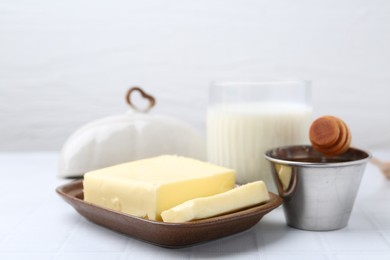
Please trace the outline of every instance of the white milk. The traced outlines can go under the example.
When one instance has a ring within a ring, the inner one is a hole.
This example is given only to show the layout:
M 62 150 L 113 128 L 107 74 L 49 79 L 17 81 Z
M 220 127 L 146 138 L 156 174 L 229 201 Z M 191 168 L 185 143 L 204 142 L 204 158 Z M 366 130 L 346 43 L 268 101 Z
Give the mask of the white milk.
M 207 137 L 208 161 L 215 164 L 231 168 L 237 170 L 237 183 L 242 184 L 258 180 L 264 180 L 269 190 L 276 191 L 273 180 L 269 163 L 264 158 L 264 152 L 269 149 L 279 146 L 297 144 L 306 144 L 309 142 L 308 133 L 309 126 L 311 119 L 311 108 L 302 104 L 269 102 L 271 103 L 247 103 L 216 105 L 209 108 L 207 119 Z

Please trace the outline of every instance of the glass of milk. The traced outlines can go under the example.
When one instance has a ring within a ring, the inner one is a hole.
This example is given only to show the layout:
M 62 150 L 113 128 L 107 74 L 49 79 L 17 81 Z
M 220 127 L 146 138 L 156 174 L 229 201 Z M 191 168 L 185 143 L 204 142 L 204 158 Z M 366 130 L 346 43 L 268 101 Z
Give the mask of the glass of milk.
M 210 88 L 210 99 L 207 114 L 207 151 L 208 161 L 215 164 L 235 169 L 237 173 L 236 178 L 237 183 L 242 184 L 258 180 L 263 180 L 270 191 L 276 191 L 269 164 L 264 157 L 264 151 L 280 146 L 302 144 L 309 144 L 308 132 L 311 121 L 312 109 L 310 103 L 310 81 L 278 81 L 276 82 L 214 82 Z

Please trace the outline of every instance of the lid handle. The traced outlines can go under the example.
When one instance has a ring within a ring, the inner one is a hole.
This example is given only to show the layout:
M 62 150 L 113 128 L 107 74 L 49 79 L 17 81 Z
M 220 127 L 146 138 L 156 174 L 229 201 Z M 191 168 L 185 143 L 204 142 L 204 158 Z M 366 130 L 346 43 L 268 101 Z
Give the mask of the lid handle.
M 149 94 L 145 92 L 140 87 L 134 86 L 128 90 L 125 97 L 126 99 L 126 101 L 129 105 L 131 107 L 136 111 L 145 113 L 155 106 L 156 101 L 154 97 Z M 149 101 L 149 105 L 145 108 L 140 108 L 134 105 L 132 101 L 131 100 L 131 96 L 133 92 L 138 92 L 141 94 L 142 98 L 146 99 Z

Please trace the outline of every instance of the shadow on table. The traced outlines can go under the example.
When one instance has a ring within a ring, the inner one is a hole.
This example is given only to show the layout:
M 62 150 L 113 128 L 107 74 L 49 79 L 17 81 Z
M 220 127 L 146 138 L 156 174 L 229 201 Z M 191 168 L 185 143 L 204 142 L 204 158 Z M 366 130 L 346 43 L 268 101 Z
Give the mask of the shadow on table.
M 278 220 L 265 219 L 249 230 L 227 237 L 202 244 L 193 246 L 191 255 L 195 257 L 203 258 L 226 257 L 233 258 L 257 256 L 258 257 L 263 247 L 276 242 L 283 237 L 283 236 L 290 228 L 285 225 L 285 223 Z M 278 235 L 273 235 L 271 239 L 263 239 L 263 237 L 267 232 L 271 232 L 276 229 Z
M 127 240 L 127 254 L 132 257 L 139 257 L 145 259 L 151 259 L 157 256 L 161 259 L 173 259 L 178 258 L 182 259 L 191 258 L 208 258 L 229 257 L 229 259 L 247 257 L 258 258 L 266 246 L 277 241 L 282 238 L 285 233 L 289 229 L 281 219 L 267 217 L 262 220 L 252 228 L 246 231 L 234 235 L 192 246 L 176 249 L 165 248 L 150 244 L 107 229 L 96 225 L 83 219 L 81 221 L 83 233 L 84 237 L 88 235 L 95 237 L 99 237 L 106 242 L 108 240 Z M 264 236 L 273 231 L 277 231 L 271 236 L 264 240 Z M 120 244 L 124 243 L 121 241 Z

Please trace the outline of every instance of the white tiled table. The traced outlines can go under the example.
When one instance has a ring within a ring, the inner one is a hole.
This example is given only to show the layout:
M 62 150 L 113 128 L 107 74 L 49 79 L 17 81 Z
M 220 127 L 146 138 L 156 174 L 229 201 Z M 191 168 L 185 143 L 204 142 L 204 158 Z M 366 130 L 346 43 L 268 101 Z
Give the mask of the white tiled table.
M 313 232 L 297 230 L 286 226 L 281 208 L 276 209 L 264 217 L 254 228 L 239 234 L 204 244 L 182 249 L 165 249 L 145 243 L 88 222 L 55 193 L 55 187 L 70 181 L 58 179 L 56 175 L 58 155 L 53 153 L 9 153 L 0 155 L 0 259 L 68 259 L 77 260 L 92 259 L 96 260 L 115 259 L 195 259 L 221 257 L 232 259 L 311 259 L 343 260 L 350 259 L 390 260 L 390 184 L 374 166 L 368 164 L 348 227 L 341 230 L 328 232 Z M 374 156 L 390 160 L 390 151 L 373 151 Z

